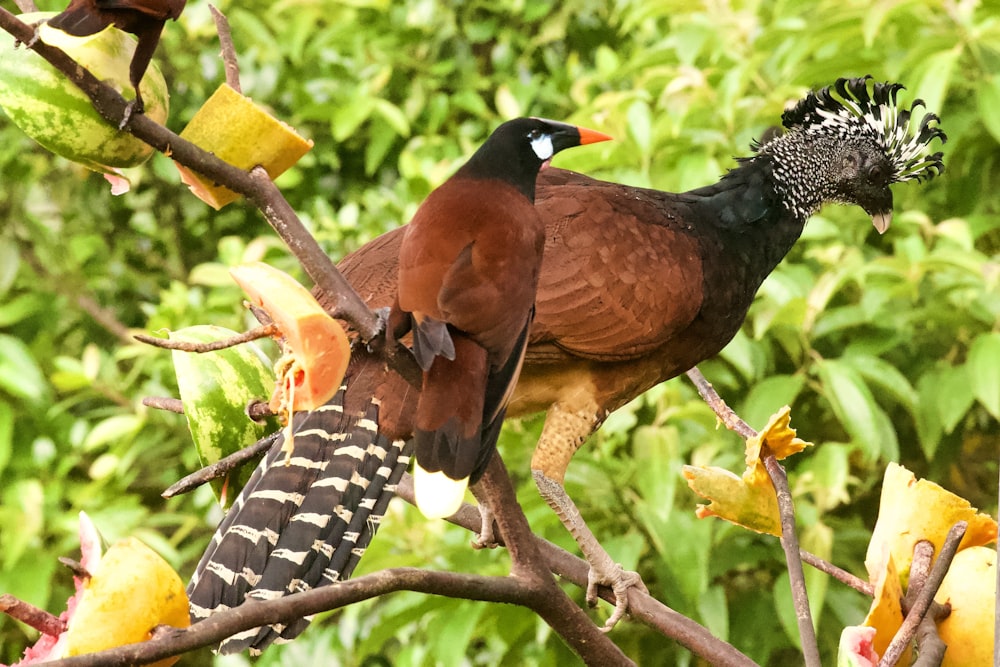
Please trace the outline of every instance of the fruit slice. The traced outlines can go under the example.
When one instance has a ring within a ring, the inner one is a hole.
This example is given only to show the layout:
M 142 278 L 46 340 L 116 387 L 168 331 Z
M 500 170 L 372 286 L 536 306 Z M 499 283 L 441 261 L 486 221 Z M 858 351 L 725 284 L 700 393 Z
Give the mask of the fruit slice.
M 187 628 L 190 624 L 187 598 L 183 583 L 172 567 L 155 552 L 136 538 L 128 538 L 112 545 L 104 555 L 86 583 L 75 613 L 70 619 L 66 635 L 66 657 L 81 655 L 150 639 L 154 628 L 160 624 Z M 167 667 L 177 661 L 176 657 L 153 663 L 158 667 Z
M 177 381 L 186 419 L 202 465 L 210 465 L 259 439 L 277 427 L 277 423 L 258 423 L 247 417 L 246 408 L 250 401 L 267 397 L 274 387 L 274 374 L 267 358 L 253 342 L 210 352 L 200 353 L 177 351 L 172 352 Z M 198 325 L 171 332 L 170 340 L 198 343 L 207 343 L 234 337 L 236 332 L 213 325 Z M 253 471 L 253 466 L 245 465 L 235 474 L 211 483 L 223 507 L 227 507 L 243 487 Z
M 266 311 L 285 339 L 293 360 L 289 368 L 288 387 L 279 386 L 279 392 L 272 397 L 272 408 L 276 408 L 289 398 L 291 411 L 313 410 L 325 404 L 338 389 L 346 371 L 350 355 L 350 345 L 343 328 L 318 303 L 308 290 L 286 273 L 262 263 L 253 263 L 231 269 L 232 276 L 245 292 L 252 303 Z
M 82 511 L 79 516 L 79 530 L 82 555 L 80 565 L 90 574 L 89 578 L 74 577 L 76 592 L 68 601 L 67 610 L 59 616 L 68 626 L 58 635 L 43 634 L 35 645 L 25 651 L 24 659 L 15 665 L 20 667 L 103 650 L 148 640 L 155 626 L 168 625 L 180 628 L 189 626 L 188 602 L 183 583 L 171 566 L 147 546 L 135 538 L 128 538 L 113 545 L 102 555 L 101 538 L 90 518 Z M 155 662 L 153 667 L 168 667 L 177 661 L 178 656 Z
M 255 105 L 250 98 L 245 97 L 226 84 L 222 84 L 195 115 L 180 136 L 238 168 L 248 170 L 258 165 L 263 166 L 273 180 L 299 160 L 313 145 L 312 141 L 304 139 L 286 124 L 274 118 Z M 216 184 L 212 179 L 202 176 L 175 162 L 183 181 L 195 195 L 217 210 L 240 197 L 237 193 Z
M 136 166 L 148 159 L 154 149 L 127 132 L 120 131 L 102 118 L 84 93 L 34 51 L 24 48 L 0 48 L 0 105 L 15 125 L 48 150 L 101 173 L 114 173 L 114 168 Z M 113 28 L 88 37 L 73 37 L 42 24 L 39 29 L 42 40 L 59 47 L 97 77 L 113 87 L 126 97 L 135 97 L 127 73 L 137 41 L 129 35 Z M 140 85 L 145 105 L 145 115 L 161 124 L 167 119 L 169 99 L 166 83 L 157 65 L 152 63 Z M 38 12 L 18 16 L 24 22 L 33 23 L 55 16 L 55 12 Z

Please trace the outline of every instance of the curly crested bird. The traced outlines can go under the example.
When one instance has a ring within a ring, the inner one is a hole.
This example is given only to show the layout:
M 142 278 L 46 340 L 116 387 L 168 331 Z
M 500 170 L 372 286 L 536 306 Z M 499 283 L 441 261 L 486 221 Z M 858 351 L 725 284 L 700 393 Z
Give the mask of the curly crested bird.
M 187 0 L 72 0 L 65 10 L 47 21 L 48 26 L 61 30 L 71 35 L 79 37 L 92 35 L 112 25 L 119 29 L 137 35 L 138 43 L 130 65 L 129 80 L 135 91 L 135 98 L 128 104 L 122 126 L 126 123 L 132 113 L 141 113 L 144 108 L 139 86 L 158 44 L 165 22 L 171 19 L 176 20 L 185 7 Z
M 414 407 L 413 418 L 418 504 L 429 517 L 449 516 L 459 507 L 470 479 L 475 482 L 491 459 L 509 398 L 523 361 L 544 246 L 544 224 L 534 208 L 536 176 L 558 151 L 609 139 L 608 134 L 541 118 L 518 118 L 501 124 L 459 170 L 428 196 L 418 209 L 398 247 L 394 297 L 387 321 L 389 339 L 412 333 L 414 356 L 423 372 L 422 385 Z M 238 501 L 243 512 L 265 522 L 224 524 L 215 546 L 203 558 L 190 590 L 192 615 L 199 618 L 207 607 L 200 602 L 206 588 L 214 595 L 222 587 L 220 601 L 268 596 L 302 588 L 303 577 L 287 578 L 288 564 L 309 561 L 321 577 L 328 564 L 309 550 L 320 542 L 278 535 L 262 569 L 248 568 L 244 559 L 238 569 L 220 566 L 232 540 L 242 549 L 271 537 L 275 519 L 310 523 L 306 531 L 325 530 L 333 517 L 316 512 L 312 504 L 303 515 L 305 498 L 282 484 L 270 487 L 271 480 L 288 476 L 288 470 L 269 473 L 275 459 L 268 456 L 257 480 L 252 480 Z M 229 639 L 220 649 L 228 652 L 261 647 L 282 633 L 268 627 Z M 309 415 L 296 428 L 296 455 L 285 468 L 303 466 L 298 473 L 313 477 L 319 463 L 314 458 L 301 456 L 302 436 L 310 434 Z M 376 419 L 355 419 L 351 435 L 376 423 Z M 275 572 L 281 572 L 282 589 L 264 588 Z M 318 456 L 337 455 L 334 447 Z M 299 548 L 283 547 L 282 540 Z
M 514 417 L 545 411 L 545 422 L 530 465 L 538 488 L 579 544 L 591 567 L 588 601 L 595 600 L 597 585 L 611 586 L 618 603 L 604 627 L 610 629 L 627 611 L 627 589 L 642 582 L 613 561 L 591 533 L 561 485 L 572 455 L 613 411 L 656 384 L 676 376 L 718 353 L 736 334 L 761 283 L 793 246 L 809 217 L 829 201 L 857 205 L 867 212 L 880 233 L 889 228 L 892 212 L 891 184 L 934 177 L 942 168 L 942 153 L 928 153 L 931 141 L 946 139 L 933 113 L 911 123 L 919 99 L 908 108 L 897 107 L 898 83 L 870 83 L 868 77 L 841 80 L 807 96 L 782 115 L 783 132 L 761 143 L 717 183 L 679 194 L 601 181 L 559 169 L 543 169 L 536 183 L 535 207 L 545 224 L 545 246 L 524 362 L 505 414 Z M 274 471 L 265 464 L 242 494 L 251 499 L 258 489 L 282 489 L 291 517 L 265 524 L 249 502 L 235 505 L 218 531 L 189 588 L 194 620 L 250 597 L 272 597 L 346 578 L 374 534 L 412 447 L 419 393 L 362 345 L 356 345 L 345 381 L 345 389 L 322 411 L 301 417 L 315 436 L 296 436 L 296 454 L 317 459 L 343 457 L 343 463 L 266 486 Z M 373 309 L 393 305 L 404 227 L 385 234 L 344 259 L 339 268 Z M 255 593 L 269 551 L 277 553 L 293 532 L 302 561 L 267 583 L 266 594 Z M 319 496 L 326 508 L 324 530 L 300 534 L 307 520 L 294 517 L 315 512 Z M 295 636 L 307 620 L 272 630 L 271 638 Z M 245 539 L 226 538 L 236 525 Z M 351 427 L 365 422 L 364 440 Z M 375 461 L 387 453 L 396 466 Z M 316 563 L 330 565 L 319 577 Z M 480 542 L 491 541 L 486 528 Z

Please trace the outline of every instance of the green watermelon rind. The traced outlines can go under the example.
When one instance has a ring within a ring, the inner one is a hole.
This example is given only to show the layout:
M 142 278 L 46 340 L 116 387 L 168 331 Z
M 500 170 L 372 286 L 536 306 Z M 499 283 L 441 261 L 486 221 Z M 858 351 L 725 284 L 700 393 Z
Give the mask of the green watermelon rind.
M 251 420 L 244 410 L 252 399 L 267 400 L 275 387 L 275 376 L 267 358 L 257 345 L 251 342 L 213 352 L 200 353 L 173 351 L 173 363 L 186 419 L 202 465 L 210 465 L 248 445 L 257 441 L 269 432 L 276 430 L 276 424 L 259 424 Z M 200 343 L 214 342 L 237 335 L 235 331 L 212 325 L 198 325 L 170 332 L 170 340 Z M 230 498 L 235 497 L 234 484 L 230 483 Z
M 100 172 L 107 172 L 111 168 L 134 167 L 147 160 L 155 149 L 126 132 L 120 131 L 101 117 L 83 92 L 33 50 L 22 48 L 0 48 L 0 105 L 14 124 L 47 150 Z M 128 79 L 128 67 L 137 42 L 129 35 L 112 27 L 90 38 L 66 38 L 60 48 L 100 79 L 111 85 L 125 97 L 135 97 Z M 140 85 L 147 117 L 161 124 L 167 119 L 169 95 L 163 75 L 155 63 L 151 63 Z M 18 16 L 29 24 L 54 16 L 54 12 L 39 12 Z M 54 32 L 52 27 L 42 32 Z

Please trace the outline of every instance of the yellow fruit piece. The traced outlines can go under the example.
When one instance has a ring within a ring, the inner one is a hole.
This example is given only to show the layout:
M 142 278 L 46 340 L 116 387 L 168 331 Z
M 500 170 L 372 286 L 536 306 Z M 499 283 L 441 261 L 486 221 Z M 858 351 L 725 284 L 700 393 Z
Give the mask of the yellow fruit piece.
M 108 549 L 88 581 L 66 632 L 66 657 L 91 653 L 119 646 L 148 640 L 154 627 L 165 624 L 177 627 L 189 627 L 188 601 L 183 583 L 174 569 L 154 551 L 137 539 L 129 538 L 115 544 Z M 178 659 L 170 658 L 154 664 L 160 667 L 168 667 Z
M 252 263 L 231 269 L 231 274 L 253 303 L 266 311 L 285 338 L 294 360 L 291 365 L 293 390 L 286 394 L 294 398 L 290 406 L 293 411 L 313 410 L 323 405 L 336 393 L 345 374 L 350 356 L 350 344 L 342 327 L 318 303 L 308 290 L 287 274 L 266 264 Z
M 936 553 L 940 551 L 948 532 L 955 523 L 961 520 L 968 522 L 968 529 L 958 549 L 991 543 L 997 538 L 997 523 L 989 515 L 979 512 L 966 500 L 927 480 L 915 478 L 912 472 L 897 464 L 890 463 L 885 472 L 880 501 L 879 513 L 866 556 L 865 563 L 872 581 L 883 568 L 886 554 L 891 554 L 902 578 L 908 579 L 914 544 L 920 540 L 928 540 L 934 545 Z
M 195 115 L 180 136 L 225 161 L 241 169 L 249 170 L 258 165 L 263 166 L 272 180 L 295 164 L 311 148 L 314 142 L 302 138 L 288 125 L 274 118 L 254 104 L 251 99 L 242 95 L 226 84 L 222 84 Z M 175 162 L 183 181 L 195 195 L 217 210 L 241 196 L 215 183 L 212 179 L 202 176 Z
M 996 588 L 996 551 L 991 548 L 980 546 L 962 550 L 957 553 L 935 599 L 939 603 L 951 602 L 952 608 L 950 616 L 938 624 L 940 639 L 948 645 L 941 667 L 952 667 L 993 664 L 994 627 Z
M 863 625 L 876 629 L 876 633 L 872 638 L 873 649 L 880 655 L 884 654 L 904 619 L 901 603 L 904 592 L 892 554 L 887 554 L 883 560 L 886 568 L 871 582 L 875 585 L 873 601 Z M 904 660 L 899 664 L 909 664 L 909 660 Z M 906 656 L 910 655 L 908 648 Z

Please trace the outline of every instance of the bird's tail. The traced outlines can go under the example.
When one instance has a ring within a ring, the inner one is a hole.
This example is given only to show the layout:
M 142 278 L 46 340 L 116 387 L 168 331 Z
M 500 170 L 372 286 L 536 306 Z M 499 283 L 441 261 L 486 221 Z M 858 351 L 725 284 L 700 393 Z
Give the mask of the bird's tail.
M 361 409 L 350 410 L 346 383 L 328 404 L 317 410 L 297 416 L 294 423 L 294 452 L 286 465 L 282 436 L 273 444 L 222 522 L 197 567 L 188 587 L 192 622 L 200 621 L 213 613 L 237 606 L 247 599 L 268 600 L 348 579 L 377 529 L 410 458 L 409 446 L 401 440 L 392 441 L 378 432 L 380 403 L 368 392 Z M 233 653 L 248 649 L 256 655 L 270 644 L 288 642 L 304 630 L 311 618 L 302 618 L 289 623 L 255 628 L 224 640 L 219 647 L 219 653 Z

